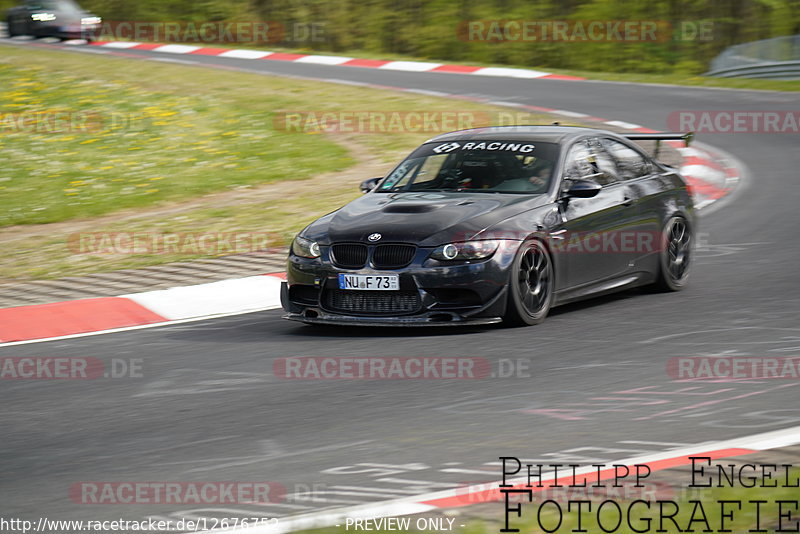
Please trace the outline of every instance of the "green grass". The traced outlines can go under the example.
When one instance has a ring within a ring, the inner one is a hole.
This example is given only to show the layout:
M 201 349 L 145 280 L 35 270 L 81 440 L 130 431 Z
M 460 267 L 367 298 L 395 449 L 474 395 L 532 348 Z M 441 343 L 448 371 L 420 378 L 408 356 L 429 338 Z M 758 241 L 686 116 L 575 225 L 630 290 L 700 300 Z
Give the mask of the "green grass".
M 307 178 L 323 171 L 341 170 L 354 163 L 343 148 L 326 136 L 281 131 L 272 124 L 278 110 L 345 110 L 350 111 L 477 110 L 476 106 L 365 89 L 176 66 L 137 61 L 114 60 L 70 53 L 46 52 L 4 47 L 0 67 L 0 117 L 56 111 L 89 115 L 89 128 L 58 132 L 42 132 L 32 128 L 17 130 L 0 121 L 0 150 L 6 157 L 0 172 L 0 204 L 6 207 L 0 214 L 0 226 L 53 222 L 99 215 L 126 208 L 142 208 L 168 200 L 180 200 L 207 193 L 279 180 Z M 375 149 L 404 145 L 410 148 L 421 136 L 403 133 L 367 136 Z
M 240 95 L 225 95 L 217 89 L 190 92 L 179 83 L 154 87 L 141 68 L 124 69 L 110 77 L 96 74 L 82 57 L 83 68 L 56 67 L 56 55 L 35 55 L 15 50 L 5 55 L 0 65 L 0 115 L 8 118 L 0 132 L 0 150 L 5 156 L 0 172 L 0 226 L 53 222 L 99 215 L 126 208 L 141 208 L 168 200 L 179 200 L 216 191 L 272 181 L 306 177 L 327 170 L 343 169 L 354 163 L 341 146 L 323 137 L 277 131 L 271 126 L 273 110 L 299 105 L 299 101 L 276 90 L 247 101 Z M 53 117 L 56 112 L 79 121 L 72 124 L 30 122 L 22 127 L 7 120 L 21 115 Z M 75 64 L 75 57 L 63 62 Z M 319 155 L 314 158 L 304 157 L 310 153 Z
M 319 134 L 281 131 L 271 121 L 277 111 L 464 112 L 495 123 L 499 113 L 515 115 L 515 123 L 549 123 L 554 119 L 540 114 L 528 114 L 467 101 L 197 67 L 59 51 L 49 51 L 3 46 L 0 58 L 0 113 L 57 109 L 79 111 L 102 117 L 134 117 L 133 125 L 62 133 L 11 131 L 0 133 L 0 152 L 6 156 L 0 169 L 0 239 L 6 252 L 0 258 L 0 281 L 68 276 L 205 257 L 191 252 L 156 254 L 76 254 L 69 246 L 70 236 L 88 232 L 145 232 L 155 234 L 194 232 L 265 232 L 274 235 L 272 245 L 283 246 L 307 223 L 358 196 L 358 182 L 383 173 L 422 142 L 440 131 L 394 131 Z
M 41 233 L 6 242 L 6 250 L 11 252 L 0 257 L 0 280 L 45 279 L 87 274 L 127 268 L 135 268 L 208 257 L 208 254 L 196 253 L 188 247 L 166 253 L 139 253 L 135 254 L 115 253 L 110 249 L 86 253 L 75 253 L 81 236 L 94 236 L 117 233 L 133 233 L 145 236 L 163 236 L 173 234 L 255 233 L 268 239 L 269 246 L 284 250 L 295 234 L 313 220 L 359 196 L 358 184 L 363 177 L 333 183 L 318 192 L 309 187 L 273 195 L 264 201 L 198 208 L 171 215 L 156 215 L 115 222 L 109 221 L 72 231 L 60 231 L 52 235 L 44 227 Z

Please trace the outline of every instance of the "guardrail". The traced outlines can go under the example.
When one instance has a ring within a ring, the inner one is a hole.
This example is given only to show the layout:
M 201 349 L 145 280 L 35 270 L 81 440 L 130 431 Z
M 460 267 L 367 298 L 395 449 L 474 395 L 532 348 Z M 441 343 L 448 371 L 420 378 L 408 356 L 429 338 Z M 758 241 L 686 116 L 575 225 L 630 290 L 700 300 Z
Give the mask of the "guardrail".
M 800 35 L 780 37 L 745 43 L 728 47 L 712 61 L 710 69 L 704 76 L 727 77 L 738 77 L 793 80 L 800 79 Z
M 794 80 L 800 80 L 800 60 L 794 61 L 762 63 L 732 67 L 710 71 L 703 75 L 707 76 L 733 78 L 739 77 L 752 78 Z

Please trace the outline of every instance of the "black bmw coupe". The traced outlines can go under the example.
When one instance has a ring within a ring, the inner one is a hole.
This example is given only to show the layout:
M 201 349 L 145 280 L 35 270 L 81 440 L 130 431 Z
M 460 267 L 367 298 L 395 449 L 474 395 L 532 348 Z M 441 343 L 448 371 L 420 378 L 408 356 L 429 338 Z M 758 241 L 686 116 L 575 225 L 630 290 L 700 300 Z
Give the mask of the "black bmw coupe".
M 84 10 L 73 0 L 23 0 L 20 4 L 8 10 L 6 20 L 9 37 L 14 37 L 20 35 L 28 35 L 36 37 L 54 37 L 66 39 L 80 39 L 93 40 L 100 32 L 102 19 Z
M 281 296 L 286 318 L 309 323 L 397 326 L 481 324 L 504 322 L 518 326 L 541 323 L 553 306 L 596 295 L 647 284 L 667 290 L 680 290 L 686 285 L 692 256 L 695 215 L 690 190 L 679 172 L 656 160 L 631 141 L 682 140 L 688 144 L 691 134 L 618 134 L 598 129 L 558 126 L 513 126 L 475 129 L 444 134 L 423 143 L 385 177 L 362 182 L 363 196 L 310 224 L 293 240 Z

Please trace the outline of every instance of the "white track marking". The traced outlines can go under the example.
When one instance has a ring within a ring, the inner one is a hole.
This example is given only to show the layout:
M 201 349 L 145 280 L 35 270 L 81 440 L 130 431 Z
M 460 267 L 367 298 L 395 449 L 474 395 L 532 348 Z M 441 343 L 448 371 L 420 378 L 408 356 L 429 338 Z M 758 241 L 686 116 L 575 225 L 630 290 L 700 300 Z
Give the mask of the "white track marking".
M 274 53 L 269 51 L 245 50 L 229 50 L 218 55 L 218 57 L 234 58 L 243 59 L 261 59 L 269 56 Z
M 369 83 L 356 81 L 348 80 L 333 78 L 322 78 L 321 81 L 340 84 L 347 85 L 365 87 L 369 87 L 370 85 Z
M 195 51 L 201 48 L 197 46 L 182 45 L 178 44 L 169 44 L 153 49 L 154 52 L 164 53 L 181 54 L 187 54 Z
M 706 165 L 692 164 L 693 165 L 681 166 L 680 169 L 681 174 L 687 175 L 718 186 L 723 186 L 727 179 L 727 175 L 723 172 Z
M 540 78 L 549 75 L 550 73 L 532 70 L 495 67 L 485 67 L 470 73 L 475 75 L 520 78 Z
M 643 126 L 636 124 L 626 122 L 622 121 L 605 121 L 605 124 L 625 129 L 633 130 L 634 129 L 643 128 Z
M 339 65 L 355 58 L 350 57 L 317 55 L 309 55 L 298 59 L 294 62 L 301 63 L 317 64 L 328 65 Z
M 524 107 L 524 104 L 512 102 L 504 101 L 488 101 L 487 104 L 497 106 L 503 107 L 522 108 Z
M 697 157 L 706 158 L 709 156 L 703 151 L 699 150 L 695 148 L 687 147 L 676 147 L 676 149 L 682 156 L 687 158 L 690 157 Z
M 556 109 L 558 110 L 553 110 L 552 113 L 553 113 L 569 117 L 578 118 L 584 118 L 589 116 L 588 114 L 577 112 L 565 110 L 560 110 Z
M 430 71 L 442 65 L 443 64 L 437 63 L 416 62 L 410 61 L 392 61 L 379 67 L 379 69 L 418 72 Z
M 149 310 L 170 320 L 188 319 L 192 317 L 225 314 L 280 306 L 279 297 L 281 280 L 271 276 L 252 276 L 244 278 L 225 280 L 211 283 L 180 287 L 120 296 L 129 299 Z
M 132 42 L 114 41 L 116 42 L 111 42 L 103 44 L 102 47 L 121 49 L 127 49 L 135 47 L 141 44 L 140 42 Z
M 427 96 L 442 97 L 447 97 L 451 96 L 447 93 L 438 91 L 421 89 L 415 89 L 406 89 L 405 92 L 419 94 Z

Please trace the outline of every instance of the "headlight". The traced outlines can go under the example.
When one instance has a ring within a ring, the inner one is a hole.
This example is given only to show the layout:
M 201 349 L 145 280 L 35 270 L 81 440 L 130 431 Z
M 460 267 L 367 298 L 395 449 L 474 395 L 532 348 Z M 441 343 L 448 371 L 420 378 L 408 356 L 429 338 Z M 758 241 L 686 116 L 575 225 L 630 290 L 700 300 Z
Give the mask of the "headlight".
M 56 20 L 56 15 L 52 13 L 35 13 L 31 15 L 31 19 L 35 21 L 43 22 L 52 21 Z
M 294 240 L 291 247 L 292 253 L 298 256 L 308 258 L 318 258 L 320 255 L 320 249 L 318 243 L 299 236 L 297 236 Z
M 486 240 L 482 241 L 474 241 L 455 243 L 449 243 L 438 248 L 432 253 L 431 258 L 438 260 L 448 261 L 463 260 L 474 260 L 487 258 L 493 254 L 497 249 L 499 245 L 499 240 Z
M 94 25 L 101 24 L 102 20 L 100 17 L 87 17 L 81 19 L 81 24 L 86 25 Z

